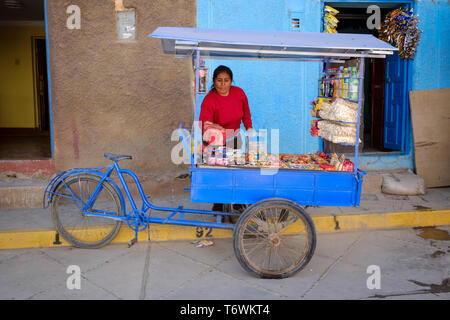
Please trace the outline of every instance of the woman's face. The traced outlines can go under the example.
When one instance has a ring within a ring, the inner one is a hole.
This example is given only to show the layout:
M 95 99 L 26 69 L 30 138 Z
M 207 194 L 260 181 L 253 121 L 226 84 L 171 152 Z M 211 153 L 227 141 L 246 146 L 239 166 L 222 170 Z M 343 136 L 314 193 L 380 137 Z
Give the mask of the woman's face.
M 222 72 L 215 78 L 214 82 L 214 86 L 216 90 L 219 94 L 223 96 L 228 96 L 231 85 L 231 79 L 227 72 Z

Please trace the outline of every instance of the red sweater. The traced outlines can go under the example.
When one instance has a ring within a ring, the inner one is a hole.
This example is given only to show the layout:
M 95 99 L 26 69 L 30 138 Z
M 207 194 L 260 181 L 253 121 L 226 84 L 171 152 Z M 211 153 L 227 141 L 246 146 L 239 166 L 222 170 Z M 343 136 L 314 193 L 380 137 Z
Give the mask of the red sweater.
M 214 89 L 210 90 L 202 102 L 200 115 L 199 119 L 203 124 L 207 121 L 209 121 L 219 125 L 226 129 L 232 129 L 236 130 L 240 128 L 241 121 L 243 122 L 246 129 L 252 128 L 251 115 L 247 98 L 244 92 L 241 88 L 235 86 L 231 86 L 228 96 L 220 96 Z

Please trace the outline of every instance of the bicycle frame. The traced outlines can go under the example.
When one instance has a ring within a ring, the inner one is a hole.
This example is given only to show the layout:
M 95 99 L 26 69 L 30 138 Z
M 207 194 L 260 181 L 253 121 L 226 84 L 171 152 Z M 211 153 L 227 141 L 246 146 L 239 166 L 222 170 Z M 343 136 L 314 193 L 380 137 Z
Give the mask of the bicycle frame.
M 79 206 L 80 210 L 87 216 L 108 218 L 119 221 L 126 221 L 131 228 L 137 232 L 145 229 L 149 223 L 171 224 L 176 225 L 229 229 L 234 229 L 234 224 L 224 223 L 221 222 L 221 216 L 236 216 L 236 214 L 225 212 L 189 209 L 180 206 L 176 208 L 154 206 L 147 199 L 151 196 L 146 196 L 138 178 L 131 170 L 120 168 L 117 162 L 113 162 L 110 166 L 99 168 L 80 168 L 71 170 L 69 173 L 63 172 L 54 178 L 48 185 L 44 195 L 44 208 L 45 206 L 45 194 L 53 195 L 57 185 L 61 183 L 65 184 L 65 179 L 69 177 L 82 173 L 88 173 L 96 175 L 101 178 L 89 199 L 83 207 Z M 122 216 L 113 215 L 107 212 L 92 209 L 102 188 L 105 181 L 111 182 L 119 195 L 122 205 Z M 131 176 L 135 182 L 140 195 L 143 202 L 141 211 L 139 210 L 127 184 L 124 177 L 125 174 Z M 216 222 L 189 220 L 184 219 L 184 213 L 202 214 L 217 215 Z M 124 197 L 121 190 L 114 181 L 110 179 L 111 175 L 115 170 L 132 208 L 131 212 L 127 214 L 125 204 Z M 173 212 L 166 218 L 156 217 L 152 217 L 145 215 L 150 210 L 168 212 Z M 81 201 L 71 191 L 68 187 L 73 199 L 77 203 Z M 106 174 L 98 170 L 107 168 Z M 177 214 L 181 214 L 179 219 L 173 219 Z

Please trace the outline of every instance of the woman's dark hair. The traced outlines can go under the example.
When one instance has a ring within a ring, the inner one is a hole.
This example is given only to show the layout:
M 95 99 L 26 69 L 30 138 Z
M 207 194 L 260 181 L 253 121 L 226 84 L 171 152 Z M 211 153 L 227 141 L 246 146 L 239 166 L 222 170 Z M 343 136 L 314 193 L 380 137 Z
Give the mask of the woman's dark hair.
M 233 74 L 230 68 L 226 66 L 222 65 L 220 65 L 214 70 L 213 75 L 213 83 L 211 87 L 211 89 L 215 89 L 214 84 L 214 82 L 218 75 L 222 73 L 223 72 L 227 73 L 230 77 L 231 81 L 233 81 Z

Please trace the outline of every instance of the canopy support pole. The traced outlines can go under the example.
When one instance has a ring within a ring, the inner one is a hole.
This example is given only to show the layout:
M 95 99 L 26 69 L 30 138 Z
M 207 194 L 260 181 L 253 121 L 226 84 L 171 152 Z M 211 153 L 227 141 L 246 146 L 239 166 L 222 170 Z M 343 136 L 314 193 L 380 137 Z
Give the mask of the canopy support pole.
M 198 111 L 198 105 L 200 101 L 199 96 L 199 80 L 200 58 L 200 51 L 198 48 L 194 51 L 195 53 L 195 97 L 193 117 L 194 129 L 194 160 L 192 165 L 196 166 L 198 159 L 198 149 L 199 141 L 202 142 L 202 132 L 203 126 L 202 124 L 198 125 L 199 124 L 198 119 L 199 118 Z
M 364 59 L 362 56 L 360 59 L 359 77 L 359 81 L 358 104 L 358 115 L 356 133 L 355 149 L 354 168 L 354 172 L 356 176 L 357 174 L 358 162 L 359 144 L 360 126 L 361 118 L 362 102 L 364 86 Z

